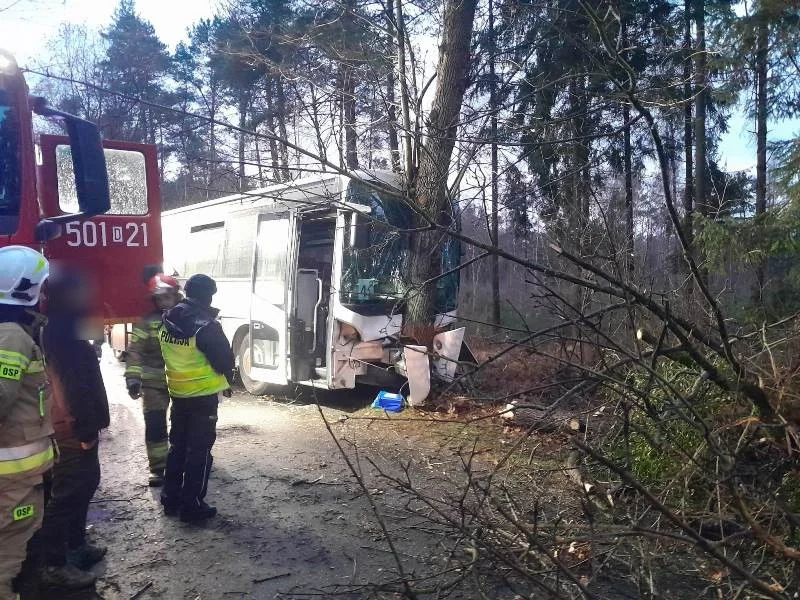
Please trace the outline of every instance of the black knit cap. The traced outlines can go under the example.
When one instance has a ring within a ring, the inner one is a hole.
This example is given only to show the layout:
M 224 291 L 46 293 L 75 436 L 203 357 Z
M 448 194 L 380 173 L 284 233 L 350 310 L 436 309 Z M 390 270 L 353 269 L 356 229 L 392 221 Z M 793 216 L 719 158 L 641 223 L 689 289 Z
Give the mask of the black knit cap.
M 214 279 L 204 274 L 194 274 L 187 281 L 184 288 L 187 297 L 208 305 L 211 301 L 212 296 L 216 293 L 217 289 Z

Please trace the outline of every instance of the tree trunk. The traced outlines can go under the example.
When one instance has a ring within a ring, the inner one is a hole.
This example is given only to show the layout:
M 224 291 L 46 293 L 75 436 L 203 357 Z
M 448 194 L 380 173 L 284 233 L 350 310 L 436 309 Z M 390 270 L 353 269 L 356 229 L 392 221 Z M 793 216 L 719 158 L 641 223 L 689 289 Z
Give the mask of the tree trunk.
M 352 170 L 358 169 L 359 165 L 358 160 L 356 126 L 356 100 L 355 96 L 356 82 L 356 75 L 352 66 L 346 63 L 342 63 L 340 67 L 341 79 L 342 106 L 345 143 L 345 160 L 346 168 Z
M 626 234 L 625 245 L 625 252 L 626 256 L 625 261 L 629 275 L 633 279 L 635 266 L 634 259 L 634 214 L 633 191 L 632 164 L 631 125 L 630 106 L 626 103 L 623 107 L 623 118 L 625 122 L 624 133 L 624 169 Z
M 755 201 L 755 216 L 765 214 L 767 206 L 767 112 L 768 44 L 769 34 L 767 20 L 762 7 L 757 15 L 756 52 L 755 62 L 757 89 L 756 94 L 756 129 L 757 155 Z M 765 263 L 762 259 L 756 267 L 756 286 L 753 292 L 753 300 L 758 303 L 762 302 L 765 279 Z
M 428 118 L 428 135 L 424 150 L 419 152 L 420 162 L 413 192 L 413 200 L 420 211 L 439 224 L 447 224 L 450 211 L 448 205 L 447 181 L 463 97 L 466 90 L 470 56 L 470 43 L 477 0 L 446 0 L 438 65 L 436 91 Z M 434 331 L 436 284 L 429 282 L 441 272 L 442 236 L 437 231 L 418 232 L 412 237 L 410 274 L 413 287 L 408 296 L 405 326 L 405 333 L 423 344 L 430 345 Z M 422 217 L 418 217 L 418 226 L 424 226 L 428 224 Z
M 498 200 L 499 192 L 498 177 L 499 173 L 498 162 L 498 128 L 497 111 L 498 105 L 496 67 L 496 45 L 495 41 L 493 0 L 488 0 L 489 54 L 490 97 L 489 99 L 491 115 L 490 120 L 491 136 L 491 236 L 493 244 L 499 248 L 499 219 Z M 496 253 L 491 256 L 492 272 L 492 321 L 496 326 L 501 324 L 501 302 L 500 298 L 499 257 Z
M 684 40 L 683 73 L 684 89 L 683 93 L 684 107 L 684 143 L 685 165 L 684 212 L 684 233 L 691 253 L 693 242 L 693 223 L 692 214 L 694 207 L 693 162 L 693 128 L 692 100 L 692 55 L 693 51 L 691 31 L 692 23 L 692 13 L 691 0 L 684 0 Z
M 407 181 L 411 181 L 415 178 L 414 169 L 414 160 L 412 144 L 412 130 L 410 112 L 410 95 L 408 81 L 406 58 L 406 36 L 402 4 L 402 0 L 395 0 L 398 60 L 397 72 L 399 76 L 400 84 L 404 154 L 404 166 Z
M 707 76 L 707 62 L 705 32 L 705 0 L 695 0 L 696 40 L 696 51 L 695 55 L 696 65 L 695 79 L 696 101 L 694 129 L 695 141 L 695 177 L 696 205 L 701 215 L 705 216 L 708 212 L 708 203 L 706 185 L 707 181 L 706 172 L 706 102 L 708 81 Z
M 240 192 L 245 191 L 247 187 L 245 168 L 245 134 L 243 131 L 246 127 L 246 119 L 249 105 L 248 94 L 245 92 L 240 92 L 238 109 L 239 113 L 239 126 L 240 130 L 238 136 L 238 183 Z
M 388 143 L 389 147 L 391 168 L 393 172 L 400 172 L 401 168 L 400 157 L 398 132 L 397 127 L 397 110 L 395 93 L 396 81 L 395 65 L 390 65 L 388 70 L 386 88 L 387 120 Z M 393 27 L 394 17 L 394 0 L 387 0 L 386 9 L 386 14 L 387 30 L 391 33 Z M 389 45 L 391 45 L 392 37 L 390 33 L 389 37 Z
M 279 157 L 278 142 L 274 137 L 270 137 L 268 144 L 269 146 L 270 160 L 273 176 L 275 182 L 282 182 L 282 177 L 279 167 Z M 267 113 L 266 117 L 268 126 L 271 133 L 275 133 L 275 117 L 274 100 L 272 92 L 272 78 L 267 80 L 266 89 Z
M 289 140 L 288 136 L 286 122 L 287 117 L 286 96 L 282 77 L 279 74 L 274 80 L 276 96 L 276 112 L 275 116 L 278 126 L 278 134 L 282 140 Z M 291 176 L 289 168 L 289 157 L 288 148 L 285 141 L 279 142 L 279 153 L 281 169 L 281 181 L 286 182 L 291 181 Z

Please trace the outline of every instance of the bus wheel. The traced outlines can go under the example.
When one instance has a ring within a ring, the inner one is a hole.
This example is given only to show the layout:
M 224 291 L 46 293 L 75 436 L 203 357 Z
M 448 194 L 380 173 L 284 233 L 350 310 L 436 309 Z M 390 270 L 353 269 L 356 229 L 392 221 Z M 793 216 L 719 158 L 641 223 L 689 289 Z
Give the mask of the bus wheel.
M 247 392 L 256 396 L 262 396 L 268 393 L 270 384 L 254 380 L 249 376 L 251 364 L 250 343 L 250 335 L 248 334 L 242 339 L 237 352 L 238 356 L 239 374 L 243 385 Z

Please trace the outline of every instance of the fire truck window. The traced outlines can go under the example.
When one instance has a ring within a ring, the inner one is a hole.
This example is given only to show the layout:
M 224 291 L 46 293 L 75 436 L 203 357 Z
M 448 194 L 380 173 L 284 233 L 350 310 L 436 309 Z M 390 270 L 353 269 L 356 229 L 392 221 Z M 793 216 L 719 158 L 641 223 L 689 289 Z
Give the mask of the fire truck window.
M 10 234 L 16 232 L 19 218 L 20 200 L 20 168 L 19 125 L 16 113 L 11 103 L 9 94 L 4 90 L 0 89 L 0 234 Z
M 105 149 L 105 154 L 109 183 L 111 207 L 107 214 L 124 215 L 143 215 L 148 213 L 147 194 L 147 185 L 144 154 L 134 151 Z M 58 180 L 59 206 L 64 213 L 75 213 L 79 211 L 70 146 L 60 144 L 56 149 L 56 159 Z

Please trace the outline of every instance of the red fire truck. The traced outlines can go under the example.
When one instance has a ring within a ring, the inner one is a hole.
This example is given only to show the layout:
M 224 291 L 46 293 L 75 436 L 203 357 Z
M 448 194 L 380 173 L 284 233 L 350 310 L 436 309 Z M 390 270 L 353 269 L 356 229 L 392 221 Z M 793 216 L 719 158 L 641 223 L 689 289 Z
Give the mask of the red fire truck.
M 107 324 L 131 322 L 146 311 L 149 303 L 142 272 L 162 262 L 162 245 L 160 219 L 159 174 L 155 146 L 102 139 L 96 125 L 72 115 L 50 108 L 42 98 L 31 97 L 22 73 L 11 54 L 0 50 L 0 246 L 18 244 L 41 250 L 54 263 L 81 269 L 86 275 L 96 303 L 94 316 Z M 68 135 L 34 135 L 34 115 L 62 123 Z

